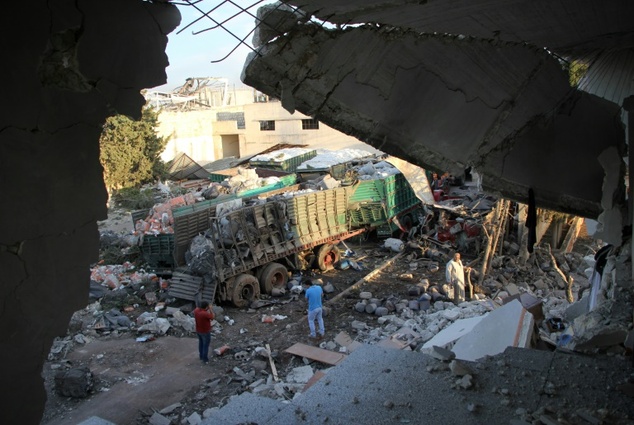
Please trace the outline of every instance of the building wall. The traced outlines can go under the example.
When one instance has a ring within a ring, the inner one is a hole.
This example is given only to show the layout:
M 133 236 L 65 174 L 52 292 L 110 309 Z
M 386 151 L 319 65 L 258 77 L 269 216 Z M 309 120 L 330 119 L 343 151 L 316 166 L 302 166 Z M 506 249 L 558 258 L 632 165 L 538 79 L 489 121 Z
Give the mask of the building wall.
M 125 114 L 139 119 L 144 102 L 141 89 L 162 85 L 165 81 L 167 35 L 179 24 L 180 16 L 176 6 L 165 3 L 123 0 L 77 2 L 37 0 L 12 4 L 12 13 L 4 13 L 0 18 L 3 37 L 3 53 L 12 63 L 0 69 L 3 85 L 0 145 L 0 181 L 12 183 L 3 185 L 0 213 L 0 268 L 2 272 L 0 303 L 0 379 L 4 393 L 0 401 L 0 424 L 40 424 L 47 396 L 41 372 L 55 338 L 66 336 L 71 315 L 89 303 L 90 265 L 98 261 L 99 239 L 97 221 L 107 218 L 107 198 L 99 156 L 99 140 L 103 124 L 109 115 Z M 28 25 L 15 17 L 28 17 Z
M 253 89 L 229 89 L 229 105 L 201 110 L 183 111 L 163 110 L 159 117 L 158 135 L 169 137 L 170 141 L 161 156 L 164 161 L 172 160 L 178 153 L 183 152 L 202 165 L 229 156 L 236 156 L 235 144 L 227 145 L 228 141 L 238 140 L 240 157 L 252 155 L 279 143 L 304 144 L 317 148 L 336 149 L 351 147 L 377 152 L 377 150 L 353 137 L 344 134 L 320 122 L 318 129 L 302 130 L 302 120 L 312 118 L 298 112 L 291 114 L 282 108 L 281 103 L 262 95 L 258 99 L 257 94 Z M 240 128 L 236 120 L 218 120 L 219 114 L 244 114 L 244 128 Z M 275 121 L 275 130 L 261 131 L 260 121 Z

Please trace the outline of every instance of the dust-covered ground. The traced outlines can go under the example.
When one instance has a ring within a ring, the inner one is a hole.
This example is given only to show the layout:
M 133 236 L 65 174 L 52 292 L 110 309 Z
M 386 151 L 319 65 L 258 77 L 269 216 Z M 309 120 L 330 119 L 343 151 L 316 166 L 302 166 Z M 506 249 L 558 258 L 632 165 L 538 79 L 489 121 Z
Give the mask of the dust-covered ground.
M 420 298 L 412 288 L 426 281 L 426 287 L 441 285 L 444 281 L 444 266 L 452 248 L 411 244 L 400 254 L 385 248 L 380 240 L 357 240 L 346 243 L 361 268 L 336 269 L 321 273 L 305 273 L 300 279 L 305 289 L 309 280 L 319 279 L 325 287 L 333 286 L 326 296 L 326 339 L 317 342 L 309 338 L 304 294 L 287 293 L 279 297 L 263 297 L 259 304 L 247 309 L 238 309 L 229 305 L 218 305 L 211 350 L 225 348 L 221 355 L 214 354 L 209 365 L 203 365 L 198 359 L 196 334 L 174 323 L 164 334 L 138 331 L 138 326 L 114 329 L 99 328 L 97 320 L 104 311 L 117 309 L 134 324 L 143 313 L 155 312 L 155 306 L 147 304 L 145 293 L 156 292 L 157 300 L 167 300 L 166 307 L 177 308 L 187 315 L 193 308 L 192 302 L 167 298 L 165 290 L 142 285 L 131 285 L 124 290 L 111 291 L 98 301 L 87 300 L 87 308 L 76 313 L 69 326 L 69 332 L 52 352 L 43 372 L 48 399 L 42 425 L 76 424 L 95 415 L 120 425 L 152 423 L 149 418 L 158 414 L 174 423 L 186 423 L 228 402 L 229 398 L 245 391 L 253 391 L 260 382 L 270 382 L 276 373 L 280 383 L 296 368 L 305 364 L 302 358 L 283 351 L 296 343 L 319 346 L 335 351 L 343 350 L 333 339 L 343 331 L 361 343 L 374 343 L 385 336 L 382 317 L 358 309 L 361 292 L 370 293 L 373 301 L 383 305 L 388 301 L 406 302 Z M 477 299 L 471 303 L 489 304 L 504 288 L 504 282 L 529 282 L 549 279 L 549 271 L 529 265 L 521 267 L 513 265 L 513 256 L 502 256 L 482 285 L 476 285 Z M 91 387 L 84 398 L 61 396 L 56 389 L 55 376 L 62 371 L 87 367 L 92 375 Z M 597 243 L 584 235 L 577 242 L 574 252 L 566 257 L 569 273 L 575 277 L 574 295 L 589 287 L 584 271 L 583 257 L 594 252 Z M 525 283 L 526 289 L 552 302 L 544 304 L 546 316 L 565 305 L 564 291 L 554 286 L 546 291 Z M 101 226 L 123 232 L 131 226 L 129 215 L 117 213 Z M 292 399 L 297 386 L 280 386 L 272 396 L 278 399 Z M 463 252 L 463 262 L 467 264 L 476 258 L 479 252 Z M 313 361 L 310 365 L 316 370 L 329 366 Z M 158 316 L 168 318 L 166 309 L 159 309 Z M 412 341 L 409 348 L 416 349 L 422 341 Z M 271 359 L 266 356 L 266 347 L 270 347 Z M 541 349 L 549 349 L 548 344 L 540 343 Z
M 238 309 L 229 305 L 222 305 L 214 329 L 211 350 L 225 346 L 229 347 L 221 356 L 213 355 L 209 365 L 202 365 L 198 359 L 196 334 L 175 326 L 170 328 L 165 335 L 156 335 L 154 340 L 138 342 L 137 337 L 148 332 L 122 331 L 102 331 L 94 329 L 96 313 L 90 308 L 76 313 L 71 323 L 70 335 L 82 334 L 80 338 L 72 339 L 67 352 L 57 354 L 45 365 L 43 373 L 48 395 L 48 401 L 42 423 L 47 425 L 75 423 L 94 415 L 110 420 L 118 424 L 145 424 L 152 413 L 175 403 L 183 404 L 177 410 L 183 418 L 196 411 L 201 413 L 209 408 L 222 405 L 231 396 L 246 391 L 245 380 L 235 373 L 234 368 L 241 368 L 246 374 L 256 367 L 258 377 L 272 372 L 268 359 L 255 355 L 254 349 L 268 345 L 271 349 L 278 375 L 282 381 L 290 370 L 304 364 L 296 357 L 283 351 L 297 342 L 314 345 L 332 340 L 339 332 L 344 331 L 354 336 L 356 331 L 350 325 L 354 320 L 375 321 L 378 317 L 355 311 L 354 306 L 358 301 L 359 291 L 370 291 L 378 298 L 393 294 L 407 295 L 408 280 L 400 280 L 395 276 L 410 272 L 409 263 L 404 260 L 396 262 L 370 281 L 344 294 L 334 302 L 329 301 L 360 281 L 371 271 L 396 255 L 380 247 L 379 243 L 349 244 L 356 253 L 364 270 L 332 270 L 320 274 L 312 273 L 303 276 L 303 280 L 320 279 L 325 284 L 332 284 L 334 291 L 325 295 L 327 337 L 322 342 L 309 339 L 306 311 L 307 304 L 302 293 L 262 299 L 263 306 L 253 309 Z M 93 388 L 86 398 L 63 397 L 55 391 L 54 377 L 60 370 L 88 366 L 94 377 Z M 139 295 L 108 295 L 101 299 L 101 311 L 117 305 L 137 305 L 125 313 L 132 322 L 145 311 L 153 311 Z M 194 307 L 190 301 L 176 300 L 169 306 L 182 308 L 186 313 Z M 247 357 L 238 359 L 237 353 L 248 353 Z

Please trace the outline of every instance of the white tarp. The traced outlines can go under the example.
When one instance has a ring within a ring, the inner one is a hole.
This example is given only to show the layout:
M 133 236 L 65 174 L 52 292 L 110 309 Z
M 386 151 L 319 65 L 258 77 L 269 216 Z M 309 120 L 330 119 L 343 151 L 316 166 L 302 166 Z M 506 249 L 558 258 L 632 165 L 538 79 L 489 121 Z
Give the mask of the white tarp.
M 424 204 L 433 205 L 434 201 L 433 194 L 424 169 L 401 159 L 389 155 L 384 161 L 388 162 L 398 169 L 404 176 L 410 184 L 414 191 L 418 199 L 420 199 Z

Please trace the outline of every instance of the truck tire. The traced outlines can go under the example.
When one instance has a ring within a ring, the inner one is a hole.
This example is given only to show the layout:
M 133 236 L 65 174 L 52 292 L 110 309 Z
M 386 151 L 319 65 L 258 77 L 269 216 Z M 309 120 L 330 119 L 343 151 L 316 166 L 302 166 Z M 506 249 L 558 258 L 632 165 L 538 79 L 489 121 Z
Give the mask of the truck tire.
M 318 268 L 323 271 L 329 270 L 334 268 L 335 264 L 339 262 L 341 257 L 340 250 L 334 245 L 329 244 L 325 244 L 320 246 L 317 252 L 317 257 L 316 259 Z
M 259 284 L 257 280 L 254 276 L 247 274 L 241 274 L 235 278 L 232 294 L 232 301 L 235 306 L 239 308 L 247 307 L 255 300 L 259 298 L 260 292 Z
M 268 294 L 271 294 L 274 288 L 285 288 L 288 281 L 288 272 L 285 266 L 278 263 L 274 262 L 267 265 L 263 268 L 259 279 L 261 292 Z

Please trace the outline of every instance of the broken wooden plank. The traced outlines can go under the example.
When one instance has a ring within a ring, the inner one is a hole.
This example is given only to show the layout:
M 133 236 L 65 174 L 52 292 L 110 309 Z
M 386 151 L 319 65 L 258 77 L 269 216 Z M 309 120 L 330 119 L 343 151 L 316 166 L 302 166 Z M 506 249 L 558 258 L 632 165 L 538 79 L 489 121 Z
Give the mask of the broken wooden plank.
M 266 346 L 265 346 L 269 354 L 268 355 L 269 362 L 271 367 L 272 375 L 275 382 L 279 381 L 278 373 L 277 372 L 276 367 L 272 358 L 270 346 L 267 342 Z
M 572 252 L 575 243 L 580 232 L 582 226 L 584 222 L 584 219 L 580 217 L 574 217 L 571 223 L 568 231 L 560 248 L 562 251 L 567 253 Z
M 347 357 L 347 355 L 316 347 L 315 347 L 300 343 L 296 343 L 285 350 L 285 352 L 321 362 L 330 365 L 337 365 Z
M 404 251 L 397 254 L 383 263 L 365 276 L 361 279 L 328 301 L 328 305 L 332 303 L 343 297 L 344 295 L 357 288 L 371 279 L 377 274 L 385 268 L 391 264 L 399 258 L 404 255 Z

